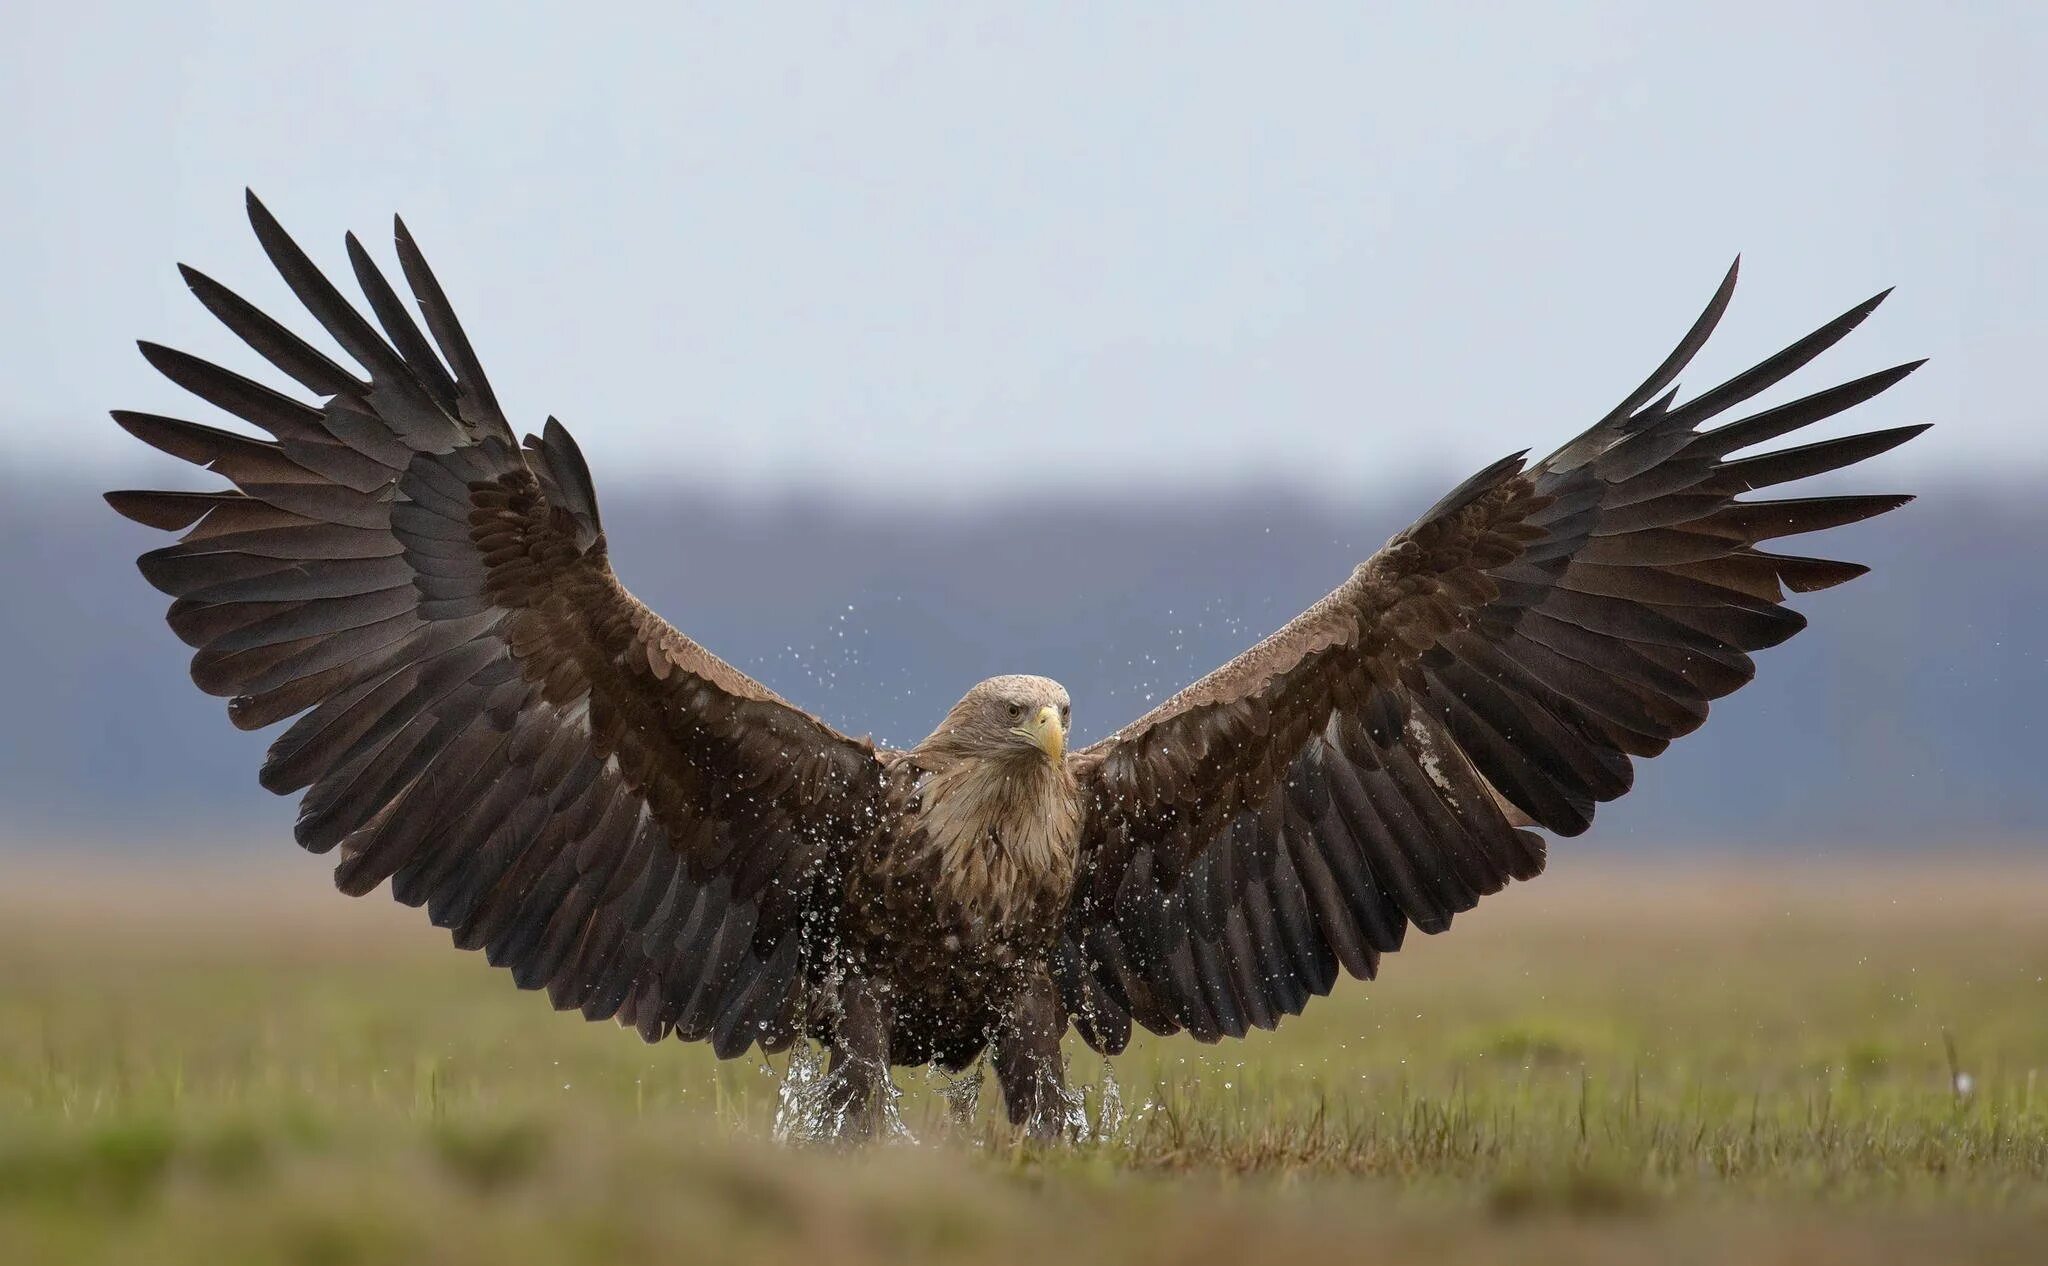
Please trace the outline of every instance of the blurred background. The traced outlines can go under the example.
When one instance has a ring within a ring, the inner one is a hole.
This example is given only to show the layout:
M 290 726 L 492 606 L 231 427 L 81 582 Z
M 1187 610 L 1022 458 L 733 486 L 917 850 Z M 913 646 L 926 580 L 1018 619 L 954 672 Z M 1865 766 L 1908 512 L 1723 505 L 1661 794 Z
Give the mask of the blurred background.
M 1330 5 L 1273 12 L 1036 6 L 1006 15 L 925 6 L 568 8 L 72 4 L 12 9 L 0 58 L 7 196 L 0 200 L 0 676 L 0 849 L 21 852 L 285 850 L 291 809 L 254 785 L 264 735 L 239 735 L 195 688 L 132 557 L 169 539 L 113 516 L 101 489 L 208 484 L 116 430 L 110 406 L 222 421 L 146 369 L 130 340 L 147 336 L 261 376 L 255 359 L 198 307 L 171 265 L 189 261 L 312 334 L 246 229 L 239 192 L 250 185 L 336 276 L 347 228 L 387 259 L 389 214 L 401 211 L 433 260 L 516 423 L 561 415 L 590 455 L 621 575 L 650 604 L 727 658 L 843 727 L 897 744 L 918 740 L 968 684 L 995 671 L 1046 672 L 1070 686 L 1082 735 L 1102 735 L 1292 616 L 1457 479 L 1509 450 L 1553 448 L 1604 412 L 1662 359 L 1740 251 L 1745 277 L 1722 329 L 1684 381 L 1700 391 L 1888 285 L 1899 293 L 1855 335 L 1760 406 L 1923 355 L 1933 364 L 1828 433 L 1933 420 L 1930 435 L 1849 475 L 1848 486 L 1922 494 L 1908 510 L 1801 545 L 1877 567 L 1853 586 L 1798 601 L 1815 628 L 1761 659 L 1760 676 L 1601 815 L 1598 846 L 1645 853 L 2038 847 L 2048 816 L 2038 765 L 2048 745 L 2042 348 L 2048 348 L 2048 132 L 2032 81 L 2048 52 L 2048 15 L 2035 6 L 1578 4 L 1565 11 Z

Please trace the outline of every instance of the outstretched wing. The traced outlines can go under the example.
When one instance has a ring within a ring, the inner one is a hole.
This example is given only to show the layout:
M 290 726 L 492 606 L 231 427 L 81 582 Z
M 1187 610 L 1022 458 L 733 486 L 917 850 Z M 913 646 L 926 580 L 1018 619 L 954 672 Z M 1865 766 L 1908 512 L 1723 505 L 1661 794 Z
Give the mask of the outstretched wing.
M 1783 596 L 1837 585 L 1867 570 L 1854 564 L 1767 553 L 1759 543 L 1860 520 L 1904 504 L 1902 495 L 1740 500 L 1737 494 L 1836 469 L 1893 448 L 1925 428 L 1898 428 L 1740 458 L 1729 456 L 1870 399 L 1918 367 L 1906 364 L 1704 431 L 1698 427 L 1783 379 L 1845 335 L 1877 306 L 1881 294 L 1732 380 L 1682 405 L 1667 389 L 1719 321 L 1736 280 L 1733 268 L 1706 311 L 1664 365 L 1596 426 L 1533 467 L 1516 454 L 1466 481 L 1355 571 L 1344 584 L 1268 639 L 1075 759 L 1091 801 L 1077 894 L 1055 965 L 1068 1008 L 1092 1045 L 1120 1049 L 1134 1020 L 1161 1034 L 1185 1028 L 1206 1041 L 1271 1026 L 1332 987 L 1339 968 L 1368 979 L 1411 923 L 1431 933 L 1509 881 L 1541 872 L 1545 843 L 1529 826 L 1571 836 L 1588 827 L 1596 805 L 1630 789 L 1633 757 L 1651 757 L 1705 721 L 1709 703 L 1752 679 L 1750 652 L 1782 642 L 1805 624 Z
M 302 714 L 272 745 L 260 781 L 279 795 L 304 790 L 296 838 L 316 853 L 339 848 L 338 886 L 359 895 L 382 883 L 530 988 L 546 987 L 556 1006 L 634 1025 L 644 1037 L 710 1038 L 721 1055 L 786 1046 L 801 1025 L 801 968 L 809 933 L 828 934 L 840 847 L 871 823 L 882 781 L 875 754 L 716 658 L 639 604 L 612 576 L 588 471 L 570 435 L 553 420 L 521 450 L 443 294 L 401 222 L 396 247 L 432 344 L 352 235 L 347 250 L 381 335 L 324 278 L 252 195 L 247 207 L 259 240 L 296 295 L 368 377 L 343 368 L 207 276 L 183 270 L 196 295 L 224 324 L 325 403 L 310 406 L 178 351 L 143 343 L 144 356 L 180 387 L 269 433 L 269 441 L 151 414 L 113 415 L 137 439 L 225 476 L 234 487 L 216 492 L 114 492 L 107 499 L 123 515 L 183 537 L 139 559 L 144 576 L 172 597 L 169 624 L 196 651 L 191 674 L 247 730 Z

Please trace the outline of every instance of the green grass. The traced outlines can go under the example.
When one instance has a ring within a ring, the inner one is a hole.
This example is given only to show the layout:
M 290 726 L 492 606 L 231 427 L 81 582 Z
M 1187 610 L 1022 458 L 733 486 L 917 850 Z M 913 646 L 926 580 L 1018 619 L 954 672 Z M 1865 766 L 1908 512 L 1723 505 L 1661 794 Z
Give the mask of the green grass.
M 1759 858 L 1712 869 L 1617 865 L 1566 855 L 1547 878 L 1490 901 L 1444 937 L 1414 939 L 1375 983 L 1348 982 L 1277 1033 L 1209 1048 L 1183 1038 L 1141 1041 L 1112 1067 L 1128 1116 L 1110 1138 L 1052 1151 L 1018 1146 L 996 1122 L 992 1085 L 972 1129 L 951 1127 L 933 1081 L 900 1071 L 906 1119 L 921 1141 L 848 1155 L 769 1142 L 779 1080 L 759 1059 L 719 1065 L 703 1051 L 561 1016 L 384 899 L 342 900 L 310 862 L 249 880 L 187 870 L 9 866 L 0 900 L 0 1261 L 535 1263 L 626 1258 L 718 1262 L 800 1254 L 827 1261 L 1254 1261 L 1289 1253 L 1466 1261 L 1512 1248 L 1519 1260 L 2038 1260 L 2048 1215 L 2048 866 L 2005 857 L 1935 864 L 1790 867 Z M 1072 1071 L 1101 1102 L 1105 1063 L 1075 1047 Z

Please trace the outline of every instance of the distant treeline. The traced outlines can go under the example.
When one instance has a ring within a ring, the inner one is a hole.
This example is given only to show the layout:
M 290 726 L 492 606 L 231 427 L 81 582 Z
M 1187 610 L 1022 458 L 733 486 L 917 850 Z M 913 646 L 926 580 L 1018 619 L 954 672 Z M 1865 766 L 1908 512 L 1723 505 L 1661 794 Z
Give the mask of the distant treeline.
M 1323 593 L 1441 488 L 1383 489 L 1349 507 L 1270 488 L 1134 494 L 1132 501 L 996 497 L 977 507 L 853 506 L 792 496 L 736 499 L 691 489 L 608 488 L 599 482 L 615 563 L 628 587 L 693 636 L 831 722 L 891 744 L 918 740 L 969 683 L 999 671 L 1055 675 L 1073 691 L 1078 734 L 1097 737 L 1255 640 Z M 1707 728 L 1638 770 L 1637 791 L 1603 813 L 1592 834 L 1614 847 L 1693 847 L 1781 842 L 1931 847 L 2048 839 L 2048 566 L 2048 506 L 2012 492 L 1955 484 L 1930 489 L 1909 509 L 1801 545 L 1877 569 L 1846 588 L 1797 600 L 1813 628 L 1760 658 L 1759 683 L 1718 705 Z M 239 735 L 185 677 L 185 656 L 131 558 L 170 539 L 115 518 L 86 483 L 0 483 L 0 644 L 6 723 L 0 727 L 0 826 L 17 839 L 126 837 L 141 846 L 182 847 L 217 823 L 282 831 L 291 811 L 257 788 L 253 774 L 268 735 Z

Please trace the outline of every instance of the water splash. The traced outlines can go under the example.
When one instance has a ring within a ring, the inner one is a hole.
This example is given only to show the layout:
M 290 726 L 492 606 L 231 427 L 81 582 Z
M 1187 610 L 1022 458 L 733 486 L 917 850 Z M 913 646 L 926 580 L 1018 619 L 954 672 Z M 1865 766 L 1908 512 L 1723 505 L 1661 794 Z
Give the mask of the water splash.
M 1128 1115 L 1111 1061 L 1104 1057 L 1099 1078 L 1092 1088 L 1085 1085 L 1072 1085 L 1063 1095 L 1066 1105 L 1065 1121 L 1068 1137 L 1077 1143 L 1108 1143 L 1117 1140 Z M 1093 1115 L 1088 1110 L 1092 1099 Z
M 948 1073 L 935 1065 L 926 1066 L 927 1083 L 935 1085 L 936 1093 L 947 1106 L 950 1118 L 956 1124 L 970 1124 L 977 1116 L 984 1077 L 984 1059 L 978 1057 L 974 1063 L 957 1074 Z
M 882 1082 L 881 1127 L 878 1136 L 882 1140 L 915 1145 L 919 1141 L 903 1119 L 901 1112 L 901 1091 L 892 1076 L 885 1075 Z
M 1085 1083 L 1070 1082 L 1058 1092 L 1060 1117 L 1065 1137 L 1077 1144 L 1114 1142 L 1120 1134 L 1128 1115 L 1111 1062 L 1104 1057 L 1100 1078 L 1092 1087 Z
M 772 1137 L 779 1143 L 817 1142 L 836 1135 L 835 1127 L 843 1127 L 844 1120 L 829 1121 L 826 1063 L 822 1049 L 813 1043 L 800 1040 L 791 1047 L 786 1067 L 781 1075 L 776 1112 L 772 1127 Z
M 837 1080 L 829 1070 L 824 1048 L 802 1040 L 792 1046 L 785 1066 L 779 1074 L 778 1100 L 771 1133 L 775 1141 L 786 1144 L 830 1143 L 846 1139 L 849 1126 L 846 1110 L 832 1107 Z M 1070 1082 L 1058 1092 L 1056 1109 L 1065 1137 L 1076 1143 L 1108 1143 L 1117 1140 L 1130 1115 L 1110 1061 L 1105 1057 L 1096 1083 Z M 986 1061 L 979 1060 L 959 1074 L 950 1074 L 932 1065 L 924 1069 L 927 1082 L 947 1107 L 953 1122 L 972 1122 L 978 1114 Z M 892 1076 L 882 1080 L 878 1140 L 914 1144 L 919 1141 L 902 1116 L 902 1091 Z
M 793 1044 L 779 1087 L 777 1109 L 771 1131 L 776 1142 L 798 1144 L 839 1142 L 850 1136 L 848 1110 L 833 1105 L 840 1078 L 829 1070 L 823 1048 L 805 1040 Z M 892 1077 L 884 1076 L 881 1081 L 878 1140 L 913 1143 L 918 1141 L 901 1116 L 901 1091 Z
M 1119 1084 L 1115 1078 L 1111 1061 L 1105 1057 L 1102 1063 L 1102 1072 L 1098 1088 L 1098 1102 L 1094 1138 L 1098 1142 L 1110 1142 L 1120 1134 L 1128 1115 Z
M 1060 1102 L 1062 1127 L 1066 1137 L 1077 1142 L 1086 1142 L 1090 1136 L 1090 1122 L 1087 1110 L 1085 1087 L 1069 1083 L 1060 1088 L 1057 1093 Z

